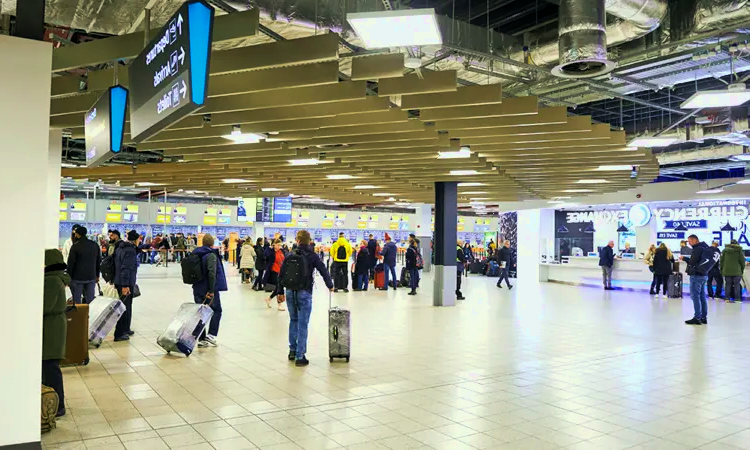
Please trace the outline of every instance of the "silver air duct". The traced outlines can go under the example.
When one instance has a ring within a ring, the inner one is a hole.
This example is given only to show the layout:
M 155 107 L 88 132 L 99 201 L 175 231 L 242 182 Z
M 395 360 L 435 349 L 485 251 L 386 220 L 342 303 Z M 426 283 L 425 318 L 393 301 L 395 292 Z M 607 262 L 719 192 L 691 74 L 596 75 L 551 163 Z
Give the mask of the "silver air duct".
M 605 74 L 613 70 L 617 66 L 614 62 L 607 60 L 607 43 L 605 13 L 605 0 L 561 0 L 559 11 L 559 64 L 551 70 L 553 75 L 564 78 L 588 78 Z

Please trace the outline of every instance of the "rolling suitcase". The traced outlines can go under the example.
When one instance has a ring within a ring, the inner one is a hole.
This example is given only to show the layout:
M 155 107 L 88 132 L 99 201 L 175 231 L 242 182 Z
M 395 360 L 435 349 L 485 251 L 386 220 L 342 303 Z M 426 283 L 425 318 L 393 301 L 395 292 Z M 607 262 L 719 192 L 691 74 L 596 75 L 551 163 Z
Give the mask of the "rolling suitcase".
M 66 339 L 66 358 L 61 363 L 61 365 L 69 365 L 78 364 L 87 365 L 89 362 L 88 348 L 89 338 L 89 305 L 85 304 L 75 304 L 67 306 L 66 313 L 67 326 Z
M 354 289 L 359 288 L 358 283 L 358 276 L 356 272 L 351 272 L 351 278 L 352 288 Z
M 98 348 L 109 333 L 115 326 L 119 319 L 126 310 L 125 305 L 119 299 L 106 297 L 98 297 L 89 304 L 89 342 Z
M 410 274 L 408 270 L 404 267 L 401 272 L 400 277 L 399 283 L 401 287 L 410 287 Z
M 334 358 L 345 358 L 349 363 L 350 355 L 350 311 L 336 307 L 331 307 L 331 297 L 329 293 L 329 361 L 333 362 Z
M 480 261 L 472 261 L 469 266 L 469 272 L 473 274 L 477 274 L 481 273 L 482 267 L 482 262 Z
M 208 304 L 187 303 L 183 303 L 180 307 L 175 317 L 166 329 L 157 339 L 157 344 L 170 353 L 174 351 L 180 352 L 188 356 L 193 352 L 197 340 L 204 330 L 213 315 L 213 311 Z
M 681 298 L 683 295 L 683 281 L 681 273 L 674 273 L 669 275 L 667 283 L 668 284 L 667 295 L 670 298 Z

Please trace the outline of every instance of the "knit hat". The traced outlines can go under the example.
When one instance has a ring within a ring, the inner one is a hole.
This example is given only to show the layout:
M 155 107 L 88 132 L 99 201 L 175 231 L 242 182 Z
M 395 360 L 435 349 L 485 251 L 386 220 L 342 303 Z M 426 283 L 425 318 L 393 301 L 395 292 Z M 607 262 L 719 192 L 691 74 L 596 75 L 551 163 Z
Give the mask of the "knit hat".
M 130 230 L 127 234 L 127 239 L 130 241 L 136 241 L 140 236 L 138 232 L 134 230 Z
M 385 233 L 385 240 L 391 240 L 391 238 L 389 234 L 387 233 Z

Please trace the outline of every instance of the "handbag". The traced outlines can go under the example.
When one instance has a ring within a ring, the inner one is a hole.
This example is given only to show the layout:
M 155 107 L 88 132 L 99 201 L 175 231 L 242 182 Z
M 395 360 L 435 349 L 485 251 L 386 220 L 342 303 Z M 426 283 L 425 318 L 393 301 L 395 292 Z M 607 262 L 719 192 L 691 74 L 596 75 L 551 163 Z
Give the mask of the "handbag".
M 141 293 L 138 285 L 136 283 L 132 291 L 132 298 L 136 298 L 141 296 Z

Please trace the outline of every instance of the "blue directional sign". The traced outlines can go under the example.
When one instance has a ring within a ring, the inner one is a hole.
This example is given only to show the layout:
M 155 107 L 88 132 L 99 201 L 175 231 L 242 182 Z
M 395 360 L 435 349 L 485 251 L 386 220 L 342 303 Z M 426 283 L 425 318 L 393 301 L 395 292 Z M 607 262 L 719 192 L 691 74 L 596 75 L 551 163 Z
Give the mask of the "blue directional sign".
M 204 106 L 207 94 L 214 14 L 214 8 L 201 0 L 191 0 L 182 5 L 148 45 L 129 66 L 131 139 L 135 142 L 145 141 L 161 130 Z
M 118 85 L 108 89 L 85 115 L 84 119 L 85 127 L 86 167 L 95 167 L 110 159 L 122 149 L 128 94 L 128 89 Z

